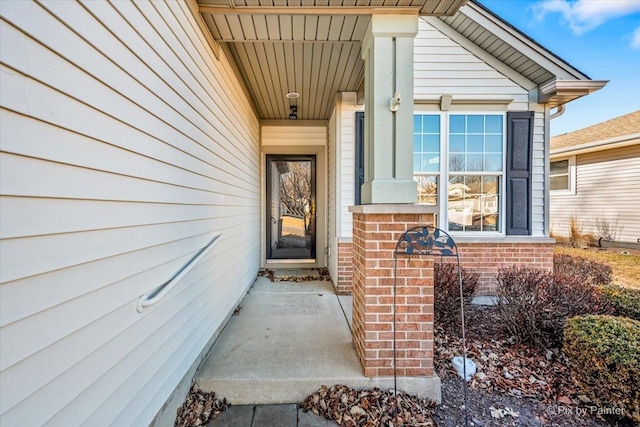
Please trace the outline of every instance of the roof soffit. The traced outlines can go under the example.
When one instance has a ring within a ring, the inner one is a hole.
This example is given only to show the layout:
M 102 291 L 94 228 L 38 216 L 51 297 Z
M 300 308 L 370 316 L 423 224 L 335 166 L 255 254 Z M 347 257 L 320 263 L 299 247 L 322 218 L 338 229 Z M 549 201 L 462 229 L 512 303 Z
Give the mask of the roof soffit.
M 456 11 L 469 0 L 323 0 L 198 0 L 201 13 L 220 14 L 289 14 L 304 14 L 317 15 L 330 14 L 334 15 L 361 14 L 369 15 L 373 13 L 401 13 L 405 10 L 424 15 L 439 16 L 453 15 Z
M 299 92 L 301 96 L 296 103 L 299 119 L 326 120 L 331 110 L 335 91 L 357 91 L 362 82 L 364 65 L 360 55 L 360 46 L 372 13 L 426 14 L 451 36 L 459 36 L 458 41 L 488 63 L 527 90 L 538 89 L 538 99 L 552 107 L 558 106 L 599 89 L 607 83 L 602 81 L 595 84 L 584 74 L 473 0 L 363 0 L 328 0 L 198 0 L 199 10 L 216 43 L 226 44 L 235 60 L 262 119 L 282 119 L 288 117 L 291 101 L 279 99 L 287 92 Z M 561 85 L 555 84 L 560 80 L 567 81 Z
M 531 82 L 538 88 L 538 102 L 544 103 L 553 108 L 594 92 L 605 86 L 608 81 L 593 81 L 585 74 L 544 47 L 474 0 L 471 0 L 453 16 L 439 18 L 453 31 L 461 35 L 467 46 L 471 45 L 477 55 L 489 63 L 490 59 L 495 59 L 492 66 L 526 89 L 533 89 L 527 82 Z M 505 73 L 504 67 L 509 68 Z
M 513 49 L 513 51 L 495 49 L 503 59 L 505 55 L 513 56 L 516 52 L 533 61 L 541 67 L 554 75 L 556 79 L 569 80 L 589 80 L 588 76 L 544 47 L 486 8 L 472 0 L 459 10 L 459 14 L 464 16 L 484 29 L 494 35 L 504 43 Z M 539 78 L 535 80 L 539 85 L 546 82 Z M 450 19 L 444 18 L 447 22 Z M 514 58 L 511 62 L 516 62 Z
M 361 87 L 364 74 L 364 63 L 360 55 L 361 45 L 372 14 L 424 14 L 443 16 L 455 13 L 468 0 L 197 0 L 197 7 L 215 43 L 223 44 L 236 64 L 261 119 L 286 119 L 291 114 L 291 106 L 295 105 L 299 120 L 327 120 L 332 110 L 336 92 L 356 92 Z M 289 92 L 298 92 L 300 97 L 291 101 L 284 96 Z

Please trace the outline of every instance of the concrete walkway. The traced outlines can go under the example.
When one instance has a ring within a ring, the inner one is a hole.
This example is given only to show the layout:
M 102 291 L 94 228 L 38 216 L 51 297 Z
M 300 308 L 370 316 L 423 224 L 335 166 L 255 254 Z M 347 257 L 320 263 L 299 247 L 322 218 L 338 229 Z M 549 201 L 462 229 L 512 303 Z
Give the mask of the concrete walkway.
M 254 405 L 232 406 L 226 411 L 221 414 L 212 422 L 207 425 L 210 427 L 333 427 L 338 426 L 336 422 L 316 415 L 311 412 L 305 412 L 294 404 L 282 404 L 280 405 Z
M 267 277 L 258 277 L 243 300 L 238 314 L 233 316 L 201 365 L 194 379 L 203 391 L 214 391 L 219 398 L 225 397 L 231 406 L 229 411 L 222 414 L 210 425 L 221 426 L 266 427 L 270 426 L 315 427 L 336 426 L 335 422 L 298 409 L 296 405 L 324 385 L 342 384 L 358 389 L 378 387 L 384 389 L 393 388 L 393 378 L 368 378 L 363 375 L 361 365 L 353 347 L 350 324 L 352 299 L 336 295 L 330 281 L 288 282 L 271 282 Z M 398 378 L 398 388 L 412 394 L 417 394 L 435 401 L 440 401 L 440 384 L 438 376 L 426 378 Z
M 373 381 L 363 376 L 361 366 L 353 347 L 351 333 L 346 317 L 330 281 L 290 282 L 271 282 L 267 277 L 259 277 L 243 300 L 239 314 L 232 317 L 229 323 L 196 374 L 196 382 L 205 391 L 213 391 L 235 405 L 290 403 L 298 403 L 323 385 L 348 384 L 363 387 L 371 387 L 376 385 Z

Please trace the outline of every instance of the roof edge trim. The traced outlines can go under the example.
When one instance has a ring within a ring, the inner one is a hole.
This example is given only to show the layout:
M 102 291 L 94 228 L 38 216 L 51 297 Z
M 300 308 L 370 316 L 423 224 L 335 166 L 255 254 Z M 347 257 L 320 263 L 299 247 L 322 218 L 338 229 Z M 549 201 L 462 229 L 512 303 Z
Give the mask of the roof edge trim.
M 603 88 L 610 81 L 606 80 L 556 80 L 539 87 L 539 102 L 544 103 L 548 103 L 552 106 L 557 106 L 571 101 L 594 92 Z
M 237 6 L 233 7 L 210 5 L 200 5 L 199 8 L 200 13 L 215 15 L 303 15 L 319 16 L 332 15 L 338 16 L 347 15 L 357 15 L 366 16 L 374 14 L 393 14 L 419 15 L 421 10 L 420 6 Z
M 640 133 L 631 134 L 603 140 L 593 141 L 574 146 L 550 150 L 550 157 L 556 157 L 560 155 L 572 155 L 581 154 L 609 149 L 618 148 L 635 144 L 640 144 Z
M 467 4 L 459 10 L 498 37 L 504 40 L 531 59 L 539 64 L 550 72 L 561 78 L 568 79 L 587 80 L 591 80 L 591 78 L 555 54 L 487 8 L 474 0 L 469 0 Z M 510 43 L 505 36 L 510 37 L 515 43 Z

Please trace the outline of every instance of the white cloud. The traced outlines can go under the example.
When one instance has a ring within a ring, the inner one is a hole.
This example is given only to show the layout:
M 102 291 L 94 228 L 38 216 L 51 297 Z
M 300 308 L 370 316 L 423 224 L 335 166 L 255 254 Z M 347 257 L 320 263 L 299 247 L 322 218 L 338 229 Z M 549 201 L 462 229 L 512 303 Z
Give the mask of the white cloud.
M 533 10 L 538 20 L 544 19 L 548 14 L 555 13 L 560 13 L 568 23 L 570 29 L 576 34 L 580 35 L 593 29 L 611 19 L 640 11 L 640 1 L 636 0 L 577 0 L 573 1 L 565 0 L 543 0 L 533 5 Z M 638 37 L 636 32 L 635 36 Z
M 632 33 L 631 40 L 631 48 L 634 49 L 640 49 L 640 26 L 635 29 L 636 30 Z

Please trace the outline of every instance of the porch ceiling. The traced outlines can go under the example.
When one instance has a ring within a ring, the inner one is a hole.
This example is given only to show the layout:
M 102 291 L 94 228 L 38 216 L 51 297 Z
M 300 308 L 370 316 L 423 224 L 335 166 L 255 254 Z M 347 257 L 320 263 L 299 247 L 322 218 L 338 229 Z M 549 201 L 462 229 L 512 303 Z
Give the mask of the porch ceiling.
M 346 10 L 351 9 L 359 8 L 363 10 L 373 8 L 397 8 L 410 7 L 418 9 L 420 14 L 425 15 L 451 15 L 457 11 L 467 0 L 198 0 L 200 7 L 225 8 L 233 8 L 239 10 L 243 8 L 252 8 L 265 10 L 269 8 L 296 7 L 300 8 L 319 7 L 342 8 Z
M 241 75 L 250 92 L 261 119 L 288 119 L 291 104 L 296 106 L 298 119 L 307 120 L 327 120 L 331 114 L 335 93 L 358 90 L 364 75 L 364 63 L 360 56 L 361 44 L 372 13 L 408 13 L 434 15 L 448 15 L 456 12 L 467 0 L 198 0 L 199 10 L 214 39 L 227 47 L 237 64 Z M 299 99 L 289 100 L 285 95 L 290 92 L 300 93 Z

